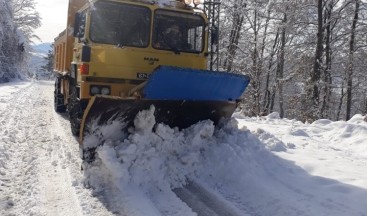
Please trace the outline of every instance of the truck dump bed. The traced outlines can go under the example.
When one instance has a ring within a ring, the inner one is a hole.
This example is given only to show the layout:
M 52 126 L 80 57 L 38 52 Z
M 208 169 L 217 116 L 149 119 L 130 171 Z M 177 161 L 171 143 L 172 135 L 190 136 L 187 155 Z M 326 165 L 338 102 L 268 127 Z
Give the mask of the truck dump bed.
M 64 72 L 70 72 L 70 64 L 72 60 L 73 48 L 75 39 L 73 35 L 73 29 L 75 17 L 76 12 L 82 8 L 88 1 L 86 0 L 69 0 L 68 12 L 67 25 L 64 31 L 60 33 L 56 39 L 55 37 L 54 47 L 54 51 L 55 57 L 54 66 L 55 72 L 63 73 Z

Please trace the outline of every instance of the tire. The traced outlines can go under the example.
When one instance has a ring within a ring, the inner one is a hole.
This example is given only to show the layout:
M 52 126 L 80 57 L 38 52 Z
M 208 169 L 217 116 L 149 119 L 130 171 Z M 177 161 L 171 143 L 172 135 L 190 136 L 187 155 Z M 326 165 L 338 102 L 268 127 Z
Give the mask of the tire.
M 73 87 L 70 87 L 70 100 L 68 104 L 69 115 L 70 117 L 71 131 L 74 136 L 79 136 L 80 130 L 81 121 L 83 114 L 83 110 L 82 112 L 80 101 L 77 96 L 77 89 L 75 86 L 71 86 Z
M 55 112 L 60 113 L 61 113 L 65 112 L 67 107 L 66 106 L 64 103 L 64 94 L 63 96 L 60 92 L 60 80 L 58 77 L 57 80 L 55 82 L 54 99 L 54 108 Z

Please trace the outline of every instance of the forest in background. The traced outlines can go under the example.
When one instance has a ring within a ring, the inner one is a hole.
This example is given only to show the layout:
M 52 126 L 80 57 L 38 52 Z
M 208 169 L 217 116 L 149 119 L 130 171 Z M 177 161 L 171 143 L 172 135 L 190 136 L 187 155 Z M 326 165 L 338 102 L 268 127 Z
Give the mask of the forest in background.
M 367 5 L 366 1 L 356 0 L 256 0 L 252 1 L 240 0 L 221 0 L 221 32 L 219 65 L 223 70 L 249 74 L 251 78 L 251 84 L 245 95 L 242 103 L 244 112 L 249 116 L 266 115 L 274 111 L 278 111 L 281 117 L 293 118 L 311 122 L 316 119 L 325 118 L 333 120 L 349 120 L 355 113 L 367 114 L 367 71 L 367 33 Z
M 241 103 L 243 111 L 250 116 L 266 115 L 275 111 L 279 113 L 281 117 L 311 122 L 316 119 L 325 118 L 333 120 L 349 120 L 355 113 L 367 114 L 367 88 L 365 84 L 367 80 L 366 66 L 367 46 L 367 24 L 366 20 L 367 10 L 367 2 L 360 0 L 221 0 L 219 57 L 218 61 L 221 69 L 237 73 L 248 74 L 251 78 L 251 83 Z M 40 17 L 34 6 L 34 0 L 0 0 L 0 82 L 5 82 L 27 73 L 27 62 L 29 55 L 31 40 L 37 38 L 33 33 L 34 29 L 40 26 Z

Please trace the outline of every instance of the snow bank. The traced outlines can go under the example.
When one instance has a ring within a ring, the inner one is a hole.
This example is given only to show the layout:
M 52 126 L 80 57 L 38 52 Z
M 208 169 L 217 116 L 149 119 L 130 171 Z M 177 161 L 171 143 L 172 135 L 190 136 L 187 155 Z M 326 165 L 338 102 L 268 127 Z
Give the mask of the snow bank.
M 367 137 L 366 123 L 361 120 L 362 116 L 356 116 L 347 122 L 332 122 L 328 120 L 320 120 L 308 125 L 294 120 L 280 119 L 278 114 L 274 113 L 267 117 L 249 118 L 235 114 L 238 119 L 232 119 L 220 128 L 215 128 L 211 121 L 202 121 L 184 130 L 180 130 L 156 123 L 153 115 L 154 107 L 140 112 L 134 121 L 135 127 L 130 129 L 128 134 L 117 136 L 111 132 L 121 131 L 125 123 L 117 122 L 110 123 L 99 130 L 104 137 L 104 145 L 97 147 L 98 156 L 93 165 L 89 165 L 85 171 L 85 182 L 94 189 L 96 195 L 103 194 L 113 211 L 122 212 L 127 215 L 196 215 L 188 206 L 179 199 L 172 189 L 182 187 L 189 181 L 194 181 L 199 183 L 222 199 L 228 201 L 241 211 L 254 215 L 355 215 L 365 210 L 363 202 L 367 195 L 362 189 L 341 182 L 345 177 L 339 174 L 339 167 L 333 167 L 333 163 L 325 163 L 325 167 L 315 166 L 323 160 L 334 161 L 334 155 L 323 155 L 327 152 L 339 152 L 337 146 L 348 144 L 354 146 L 347 151 L 356 148 L 366 149 L 366 142 L 360 140 Z M 364 181 L 347 180 L 356 185 L 365 185 Z M 343 168 L 344 159 L 340 159 L 334 163 Z M 295 162 L 280 158 L 281 155 L 292 160 L 300 159 Z M 317 176 L 335 176 L 337 180 Z M 98 139 L 94 139 L 93 146 L 97 146 Z M 320 158 L 313 158 L 318 152 Z
M 342 121 L 334 122 L 325 119 L 321 119 L 311 124 L 305 124 L 296 120 L 278 119 L 276 115 L 251 118 L 243 117 L 238 118 L 239 126 L 245 126 L 272 152 L 258 151 L 248 143 L 258 142 L 250 136 L 241 140 L 248 140 L 246 145 L 240 143 L 233 139 L 228 146 L 222 148 L 233 148 L 237 155 L 241 155 L 223 163 L 221 171 L 207 171 L 206 178 L 202 177 L 203 181 L 208 182 L 240 208 L 246 209 L 251 215 L 332 215 L 340 216 L 357 215 L 365 215 L 367 211 L 366 203 L 367 195 L 367 184 L 365 171 L 367 155 L 367 123 L 362 121 L 363 117 L 359 115 L 354 116 L 349 122 Z M 275 151 L 268 146 L 277 143 L 284 143 L 287 151 Z M 222 155 L 226 150 L 215 150 L 218 156 Z
M 133 199 L 131 194 L 149 194 L 145 199 L 146 204 L 144 209 L 155 212 L 150 201 L 160 208 L 160 211 L 169 212 L 169 215 L 175 215 L 174 211 L 180 214 L 177 215 L 195 215 L 188 207 L 173 194 L 172 189 L 185 185 L 189 179 L 193 179 L 202 168 L 203 152 L 217 144 L 214 135 L 215 128 L 212 121 L 202 121 L 184 130 L 180 131 L 176 128 L 171 128 L 162 124 L 155 125 L 154 110 L 154 106 L 147 110 L 139 112 L 134 122 L 135 127 L 129 129 L 130 134 L 124 139 L 106 131 L 120 132 L 121 137 L 121 129 L 126 124 L 116 121 L 100 128 L 98 137 L 94 134 L 85 138 L 86 146 L 97 146 L 97 158 L 93 165 L 87 166 L 85 173 L 86 182 L 97 191 L 105 191 L 111 185 L 120 192 L 116 196 L 126 200 L 126 197 Z M 163 199 L 170 197 L 169 206 L 165 206 L 157 194 L 165 194 Z M 139 210 L 141 206 L 128 213 L 130 215 L 147 215 Z M 101 134 L 104 136 L 104 145 L 97 144 Z M 134 188 L 130 195 L 126 195 L 126 188 Z M 127 209 L 131 209 L 130 205 Z
M 85 168 L 85 180 L 87 184 L 94 188 L 97 194 L 103 191 L 114 191 L 115 200 L 124 200 L 124 203 L 136 203 L 132 200 L 140 199 L 146 204 L 137 208 L 125 205 L 124 210 L 134 208 L 126 214 L 131 215 L 148 215 L 140 210 L 156 212 L 158 207 L 159 212 L 167 212 L 167 215 L 196 215 L 171 190 L 182 187 L 190 181 L 197 180 L 203 177 L 206 181 L 210 182 L 210 175 L 217 175 L 227 179 L 230 183 L 240 170 L 249 170 L 254 168 L 246 155 L 253 151 L 268 152 L 268 149 L 276 151 L 285 151 L 285 144 L 273 137 L 269 137 L 269 142 L 265 145 L 259 141 L 256 135 L 252 135 L 245 127 L 238 129 L 237 121 L 233 119 L 221 128 L 217 130 L 210 120 L 200 122 L 186 129 L 180 131 L 176 128 L 171 128 L 163 124 L 155 125 L 154 112 L 154 106 L 147 110 L 141 111 L 137 116 L 134 122 L 135 127 L 129 130 L 130 134 L 122 139 L 116 139 L 116 136 L 111 134 L 103 139 L 105 143 L 97 148 L 97 160 Z M 125 124 L 121 122 L 114 122 L 103 127 L 98 131 L 120 131 Z M 96 146 L 97 136 L 86 137 L 87 142 L 92 140 L 92 146 Z M 228 162 L 243 161 L 232 169 L 228 166 Z M 208 174 L 209 170 L 215 174 Z M 110 206 L 118 206 L 116 203 Z M 170 202 L 164 201 L 169 198 Z M 246 154 L 241 154 L 245 150 Z M 133 194 L 141 194 L 136 196 Z
M 97 150 L 99 159 L 98 163 L 102 164 L 107 167 L 112 178 L 116 182 L 122 183 L 123 185 L 134 184 L 142 188 L 147 187 L 153 183 L 162 190 L 169 190 L 173 188 L 179 187 L 186 183 L 187 177 L 195 175 L 199 168 L 201 157 L 201 152 L 206 149 L 216 141 L 213 139 L 214 127 L 212 121 L 203 121 L 185 130 L 180 131 L 176 128 L 173 129 L 163 124 L 159 124 L 153 129 L 155 124 L 154 113 L 154 106 L 149 110 L 143 111 L 138 114 L 134 122 L 135 128 L 130 130 L 130 134 L 125 140 L 116 139 L 115 135 L 111 133 L 104 133 L 106 141 Z M 100 130 L 103 131 L 121 131 L 120 128 L 124 126 L 124 123 L 115 122 Z M 89 136 L 85 140 L 90 141 Z
M 363 156 L 367 156 L 367 122 L 364 121 L 364 117 L 360 114 L 354 115 L 348 122 L 342 121 L 332 122 L 328 120 L 318 120 L 311 124 L 314 128 L 313 133 L 319 133 L 316 131 L 323 131 L 323 136 L 328 137 L 331 143 L 334 143 L 334 147 L 345 148 L 352 148 L 355 153 Z

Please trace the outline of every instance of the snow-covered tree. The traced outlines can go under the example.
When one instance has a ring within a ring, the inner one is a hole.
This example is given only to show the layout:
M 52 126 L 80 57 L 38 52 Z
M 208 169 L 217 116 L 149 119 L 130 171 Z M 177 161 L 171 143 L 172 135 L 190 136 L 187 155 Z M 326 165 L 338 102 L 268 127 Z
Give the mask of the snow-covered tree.
M 41 19 L 38 12 L 37 12 L 35 8 L 35 4 L 34 0 L 12 0 L 12 4 L 14 17 L 14 21 L 19 29 L 20 29 L 28 43 L 30 43 L 30 40 L 34 38 L 38 38 L 34 33 L 34 29 L 40 27 L 41 23 Z
M 48 55 L 43 58 L 46 60 L 46 64 L 42 66 L 41 65 L 41 70 L 45 71 L 46 72 L 51 72 L 53 71 L 54 59 L 54 54 L 53 49 L 54 43 L 53 45 L 52 43 L 50 51 L 49 49 L 47 54 Z
M 14 21 L 11 4 L 5 0 L 0 0 L 0 61 L 0 82 L 5 82 L 16 77 L 17 75 L 19 63 L 22 62 L 22 58 L 23 54 L 22 55 L 23 48 L 20 42 L 20 36 L 21 34 L 19 30 L 18 30 Z
M 275 111 L 279 112 L 281 117 L 296 118 L 304 121 L 325 118 L 336 120 L 348 118 L 357 113 L 367 114 L 367 89 L 364 84 L 367 80 L 367 73 L 365 73 L 367 52 L 366 24 L 367 12 L 367 5 L 365 1 L 355 0 L 307 0 L 303 1 L 293 0 L 248 0 L 244 1 L 222 0 L 221 33 L 221 68 L 230 71 L 248 74 L 251 78 L 251 83 L 245 95 L 242 105 L 247 115 L 263 115 Z
M 33 33 L 34 29 L 40 26 L 40 18 L 34 7 L 34 0 L 14 0 L 10 1 L 6 0 L 0 0 L 0 82 L 6 82 L 14 78 L 21 77 L 22 71 L 26 70 L 26 66 L 27 56 L 32 38 L 36 37 Z

